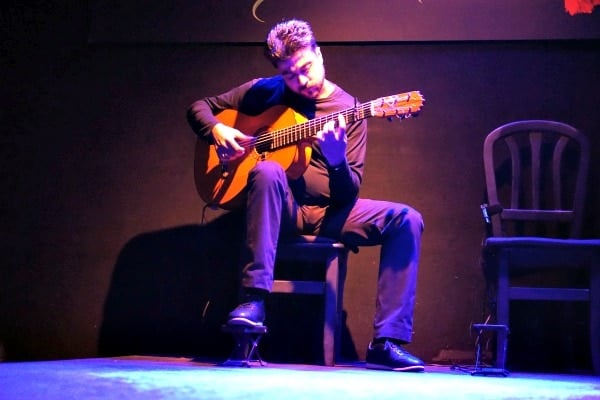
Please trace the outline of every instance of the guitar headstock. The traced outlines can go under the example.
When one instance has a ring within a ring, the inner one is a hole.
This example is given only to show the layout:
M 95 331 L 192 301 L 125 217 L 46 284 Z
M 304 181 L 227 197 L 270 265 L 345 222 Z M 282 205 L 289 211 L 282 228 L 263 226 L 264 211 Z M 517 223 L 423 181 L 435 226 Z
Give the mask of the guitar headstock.
M 371 104 L 371 114 L 376 117 L 390 118 L 395 117 L 402 119 L 416 116 L 420 111 L 424 104 L 425 100 L 419 91 L 413 91 L 405 93 L 382 97 L 372 101 Z

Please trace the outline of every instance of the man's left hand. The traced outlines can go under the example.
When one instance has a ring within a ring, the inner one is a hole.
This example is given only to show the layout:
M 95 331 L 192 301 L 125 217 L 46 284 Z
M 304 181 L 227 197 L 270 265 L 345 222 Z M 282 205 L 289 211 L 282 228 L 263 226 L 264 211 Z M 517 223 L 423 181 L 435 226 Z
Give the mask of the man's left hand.
M 322 130 L 317 133 L 316 137 L 320 145 L 321 150 L 330 167 L 336 167 L 346 163 L 346 149 L 347 145 L 346 128 L 346 122 L 344 117 L 340 114 L 337 121 L 333 120 L 329 121 L 324 125 Z

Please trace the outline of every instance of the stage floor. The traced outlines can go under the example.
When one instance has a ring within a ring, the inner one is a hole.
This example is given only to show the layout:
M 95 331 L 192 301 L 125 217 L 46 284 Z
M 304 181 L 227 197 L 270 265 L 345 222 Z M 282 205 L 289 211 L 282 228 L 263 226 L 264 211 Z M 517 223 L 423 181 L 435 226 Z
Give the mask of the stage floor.
M 585 375 L 538 374 L 513 372 L 507 377 L 477 376 L 446 366 L 427 366 L 425 373 L 407 373 L 367 370 L 360 363 L 333 367 L 269 363 L 264 366 L 242 367 L 225 367 L 218 363 L 187 358 L 130 356 L 124 357 L 27 362 L 0 362 L 0 400 L 22 399 L 26 400 L 107 399 L 291 399 L 530 399 L 600 399 L 600 377 Z

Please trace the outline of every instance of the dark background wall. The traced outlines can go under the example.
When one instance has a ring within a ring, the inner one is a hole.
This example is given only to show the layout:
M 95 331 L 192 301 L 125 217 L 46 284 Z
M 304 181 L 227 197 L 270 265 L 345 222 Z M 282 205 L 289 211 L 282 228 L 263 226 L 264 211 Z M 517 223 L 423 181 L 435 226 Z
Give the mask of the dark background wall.
M 192 165 L 195 139 L 184 119 L 185 109 L 196 98 L 220 92 L 250 78 L 273 74 L 257 43 L 88 41 L 94 15 L 86 3 L 37 1 L 24 5 L 10 2 L 2 7 L 1 83 L 2 197 L 2 263 L 0 271 L 0 338 L 7 360 L 70 358 L 114 354 L 165 353 L 225 357 L 231 344 L 218 328 L 236 299 L 236 258 L 240 227 L 237 215 L 208 210 L 208 226 L 200 225 L 203 205 L 194 191 Z M 362 196 L 407 202 L 422 211 L 426 221 L 412 351 L 428 361 L 443 361 L 451 351 L 472 352 L 475 344 L 469 326 L 487 318 L 483 278 L 479 266 L 479 246 L 485 229 L 478 209 L 483 197 L 482 145 L 485 134 L 503 123 L 519 119 L 554 119 L 575 125 L 589 136 L 595 161 L 600 154 L 598 37 L 581 39 L 392 41 L 338 41 L 322 43 L 329 77 L 362 100 L 410 90 L 421 90 L 428 100 L 420 117 L 403 121 L 370 120 L 370 143 Z M 588 368 L 585 308 L 528 308 L 529 315 L 520 317 L 516 310 L 514 324 L 532 327 L 511 341 L 510 358 L 524 367 Z M 366 248 L 351 257 L 345 295 L 348 352 L 361 359 L 370 338 L 378 249 Z M 592 238 L 600 235 L 600 202 L 598 196 L 600 164 L 592 162 L 584 233 Z M 307 337 L 314 347 L 311 322 L 285 333 L 296 341 Z M 540 328 L 547 321 L 561 323 L 560 332 Z M 275 329 L 265 345 L 277 350 Z M 553 360 L 546 359 L 548 345 L 553 347 Z M 533 366 L 522 359 L 542 360 Z M 265 32 L 270 24 L 255 23 Z

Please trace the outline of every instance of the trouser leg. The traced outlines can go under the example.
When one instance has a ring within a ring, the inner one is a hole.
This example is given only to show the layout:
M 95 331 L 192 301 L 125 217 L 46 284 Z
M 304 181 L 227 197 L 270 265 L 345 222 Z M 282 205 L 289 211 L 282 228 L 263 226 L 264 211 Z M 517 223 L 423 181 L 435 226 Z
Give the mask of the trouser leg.
M 374 337 L 388 337 L 408 342 L 412 340 L 413 322 L 419 256 L 423 226 L 422 214 L 407 205 L 383 201 L 360 199 L 351 208 L 327 217 L 322 232 L 322 234 L 335 235 L 336 226 L 341 226 L 339 238 L 350 246 L 364 246 L 381 245 L 376 300 L 376 310 L 374 318 Z M 345 222 L 340 222 L 345 218 Z
M 257 164 L 249 174 L 247 189 L 248 191 L 246 217 L 246 245 L 245 264 L 242 271 L 242 286 L 246 288 L 253 288 L 271 291 L 273 282 L 273 273 L 278 239 L 282 228 L 286 230 L 291 229 L 295 206 L 287 182 L 287 178 L 283 169 L 280 165 L 274 162 L 264 161 Z

